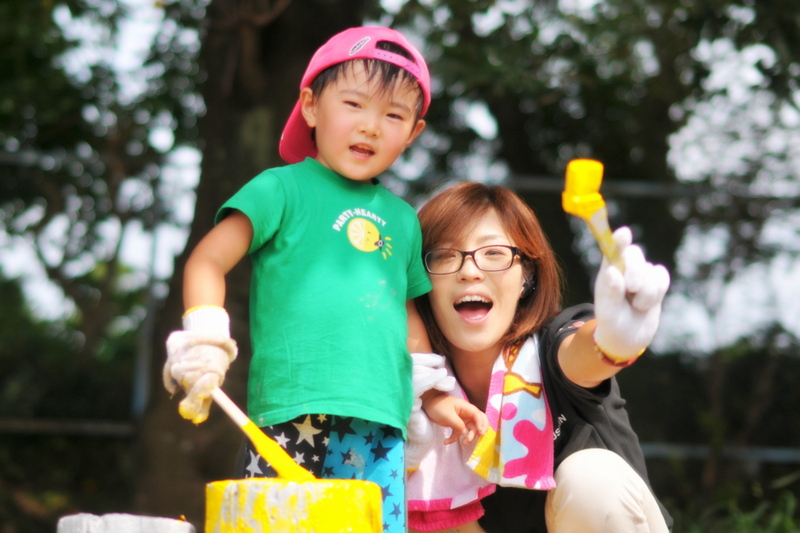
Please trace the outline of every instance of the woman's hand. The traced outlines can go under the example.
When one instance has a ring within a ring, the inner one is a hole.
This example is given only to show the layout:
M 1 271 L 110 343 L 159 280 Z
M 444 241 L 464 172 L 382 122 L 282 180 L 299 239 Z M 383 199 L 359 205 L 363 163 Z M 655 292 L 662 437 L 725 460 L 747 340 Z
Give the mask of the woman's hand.
M 670 283 L 669 274 L 663 266 L 647 262 L 640 247 L 632 244 L 632 236 L 630 228 L 624 226 L 617 229 L 613 235 L 624 262 L 624 274 L 603 259 L 594 287 L 596 326 L 594 339 L 599 349 L 615 361 L 624 361 L 639 356 L 647 347 L 658 329 L 662 302 Z

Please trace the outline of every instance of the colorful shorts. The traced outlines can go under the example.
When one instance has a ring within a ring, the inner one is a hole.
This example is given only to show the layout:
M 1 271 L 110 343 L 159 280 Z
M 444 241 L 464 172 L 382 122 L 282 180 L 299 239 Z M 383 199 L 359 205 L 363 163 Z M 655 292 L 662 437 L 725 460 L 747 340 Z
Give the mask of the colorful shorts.
M 404 443 L 400 430 L 390 426 L 351 417 L 312 414 L 304 415 L 284 423 L 261 428 L 265 433 L 281 445 L 296 462 L 313 473 L 317 478 L 336 479 L 358 479 L 371 481 L 381 486 L 383 502 L 383 532 L 404 533 L 406 529 L 406 513 L 404 463 Z M 277 477 L 276 472 L 255 450 L 250 441 L 246 440 L 238 458 L 236 475 L 243 478 L 260 477 Z

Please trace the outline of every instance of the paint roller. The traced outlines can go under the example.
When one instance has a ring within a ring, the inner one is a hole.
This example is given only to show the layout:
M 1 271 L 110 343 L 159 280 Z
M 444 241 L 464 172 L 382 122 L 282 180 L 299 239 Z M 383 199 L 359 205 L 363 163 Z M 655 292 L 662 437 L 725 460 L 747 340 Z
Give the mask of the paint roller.
M 212 398 L 252 442 L 256 450 L 278 473 L 279 478 L 257 478 L 213 482 L 206 485 L 206 533 L 246 533 L 291 532 L 337 533 L 344 531 L 355 533 L 376 533 L 382 530 L 382 496 L 380 487 L 374 483 L 362 480 L 350 480 L 318 479 L 294 461 L 278 444 L 259 429 L 219 387 L 211 392 Z
M 568 163 L 566 173 L 565 188 L 562 194 L 562 205 L 565 212 L 583 219 L 587 224 L 595 238 L 601 251 L 611 264 L 618 268 L 620 272 L 624 272 L 624 263 L 618 248 L 613 238 L 609 224 L 606 206 L 604 200 L 599 192 L 603 175 L 603 166 L 601 162 L 590 159 L 574 159 Z

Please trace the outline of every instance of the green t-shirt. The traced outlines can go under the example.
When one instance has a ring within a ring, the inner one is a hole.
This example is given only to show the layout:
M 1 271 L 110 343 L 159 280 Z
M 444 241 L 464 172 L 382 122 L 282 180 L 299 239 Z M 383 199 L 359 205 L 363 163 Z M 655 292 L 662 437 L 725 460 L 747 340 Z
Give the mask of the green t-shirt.
M 243 212 L 251 221 L 255 234 L 249 251 L 254 265 L 250 293 L 250 322 L 253 354 L 248 383 L 248 412 L 259 427 L 284 422 L 306 413 L 318 413 L 356 417 L 405 429 L 412 403 L 411 362 L 407 349 L 406 301 L 429 291 L 431 286 L 421 259 L 421 235 L 415 210 L 376 182 L 359 183 L 345 178 L 309 158 L 298 164 L 267 170 L 253 179 L 224 204 L 217 215 L 218 222 L 233 208 Z

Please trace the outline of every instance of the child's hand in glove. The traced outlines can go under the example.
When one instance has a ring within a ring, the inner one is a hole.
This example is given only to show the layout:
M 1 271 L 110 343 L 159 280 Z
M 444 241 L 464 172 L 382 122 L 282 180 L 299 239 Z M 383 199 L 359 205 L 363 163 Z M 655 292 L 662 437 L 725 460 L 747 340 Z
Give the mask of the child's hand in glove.
M 207 419 L 212 399 L 210 393 L 222 384 L 229 365 L 237 356 L 237 345 L 230 337 L 228 316 L 224 309 L 217 307 L 205 306 L 187 312 L 183 319 L 184 330 L 172 332 L 167 340 L 167 359 L 163 371 L 164 387 L 172 394 L 176 394 L 178 385 L 186 391 L 186 397 L 180 402 L 179 409 L 180 415 L 198 425 Z

